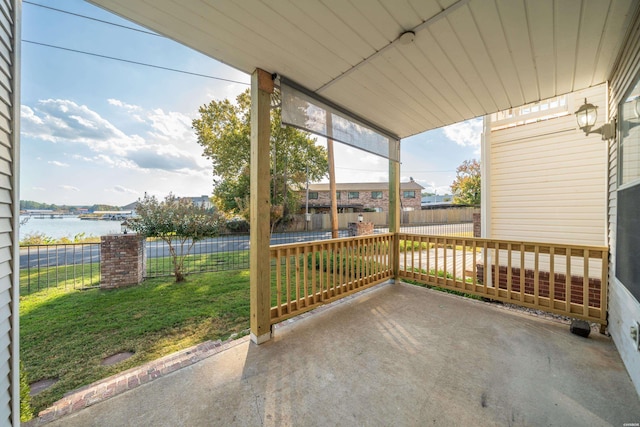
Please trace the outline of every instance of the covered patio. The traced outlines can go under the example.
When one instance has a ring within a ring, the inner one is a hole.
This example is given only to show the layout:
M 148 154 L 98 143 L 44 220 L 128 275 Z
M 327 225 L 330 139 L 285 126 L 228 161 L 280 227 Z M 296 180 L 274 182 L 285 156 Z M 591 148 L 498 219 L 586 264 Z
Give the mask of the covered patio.
M 571 334 L 566 324 L 407 284 L 383 284 L 278 326 L 272 340 L 260 346 L 253 345 L 247 337 L 233 342 L 230 348 L 199 362 L 53 422 L 50 426 L 196 426 L 213 425 L 236 426 L 275 425 L 499 425 L 525 426 L 560 425 L 617 426 L 640 421 L 640 402 L 611 340 L 594 332 L 588 340 Z
M 62 419 L 53 425 L 280 425 L 285 424 L 460 425 L 615 425 L 640 422 L 638 383 L 640 357 L 629 337 L 629 322 L 640 322 L 640 303 L 609 273 L 614 271 L 616 201 L 616 136 L 606 139 L 609 188 L 602 188 L 602 198 L 608 197 L 609 227 L 606 247 L 474 238 L 444 238 L 400 233 L 400 145 L 403 138 L 454 123 L 609 82 L 607 102 L 595 126 L 615 121 L 619 104 L 640 71 L 640 4 L 633 0 L 589 1 L 464 0 L 276 1 L 89 0 L 102 7 L 252 75 L 251 100 L 251 333 L 229 350 Z M 305 111 L 286 123 L 389 158 L 389 234 L 269 247 L 270 111 L 280 89 L 283 108 Z M 594 333 L 586 340 L 568 333 L 566 325 L 501 310 L 484 304 L 404 284 L 405 279 L 599 323 L 611 331 L 621 356 L 610 338 Z M 17 425 L 17 325 L 13 319 L 6 330 L 8 385 L 4 403 Z M 19 286 L 14 276 L 10 301 L 16 313 Z M 400 245 L 418 245 L 409 256 L 400 257 Z M 471 255 L 471 270 L 456 267 L 458 250 L 464 266 Z M 11 1 L 16 13 L 19 25 L 19 2 Z M 310 317 L 296 317 L 319 307 Z

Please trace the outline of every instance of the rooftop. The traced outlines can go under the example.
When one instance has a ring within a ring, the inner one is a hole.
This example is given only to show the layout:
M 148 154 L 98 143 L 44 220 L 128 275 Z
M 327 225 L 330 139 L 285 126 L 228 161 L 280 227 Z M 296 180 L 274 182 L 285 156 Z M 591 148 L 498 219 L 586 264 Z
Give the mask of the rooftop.
M 366 183 L 336 183 L 336 191 L 354 191 L 389 190 L 389 182 L 368 182 Z M 425 188 L 413 180 L 408 182 L 400 182 L 400 190 L 421 190 Z M 329 183 L 315 183 L 313 184 L 309 184 L 309 191 L 329 191 Z

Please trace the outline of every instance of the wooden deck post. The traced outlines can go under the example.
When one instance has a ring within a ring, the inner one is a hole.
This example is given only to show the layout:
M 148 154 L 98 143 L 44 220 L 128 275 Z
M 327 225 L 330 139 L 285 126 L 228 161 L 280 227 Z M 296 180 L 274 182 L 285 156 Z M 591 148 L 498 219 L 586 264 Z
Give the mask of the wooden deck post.
M 389 232 L 395 234 L 392 242 L 391 261 L 392 274 L 395 282 L 399 276 L 399 243 L 398 234 L 400 231 L 401 214 L 400 197 L 400 140 L 390 140 L 389 145 Z M 392 159 L 398 159 L 398 161 L 390 160 Z
M 270 98 L 274 86 L 271 74 L 261 69 L 257 69 L 252 73 L 251 84 L 251 142 L 250 165 L 250 315 L 251 340 L 255 343 L 260 344 L 271 338 L 270 312 L 270 255 L 269 250 L 270 240 Z

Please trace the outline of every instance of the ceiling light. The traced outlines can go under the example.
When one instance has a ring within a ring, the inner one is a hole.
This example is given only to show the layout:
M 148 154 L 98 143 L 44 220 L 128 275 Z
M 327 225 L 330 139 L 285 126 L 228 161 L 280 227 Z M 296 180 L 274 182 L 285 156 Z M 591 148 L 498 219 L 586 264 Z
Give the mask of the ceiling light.
M 400 43 L 404 45 L 407 45 L 413 42 L 415 38 L 415 33 L 412 31 L 407 31 L 400 34 L 399 39 Z

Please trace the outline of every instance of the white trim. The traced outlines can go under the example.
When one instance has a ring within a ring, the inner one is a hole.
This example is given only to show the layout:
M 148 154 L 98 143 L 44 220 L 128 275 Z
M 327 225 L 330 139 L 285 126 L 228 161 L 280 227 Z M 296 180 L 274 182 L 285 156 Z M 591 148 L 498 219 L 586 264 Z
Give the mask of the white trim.
M 13 225 L 12 242 L 13 263 L 12 286 L 11 347 L 11 382 L 11 418 L 13 426 L 20 426 L 20 365 L 19 342 L 19 296 L 20 292 L 19 281 L 19 271 L 20 250 L 18 241 L 20 196 L 19 191 L 20 185 L 20 144 L 21 64 L 21 42 L 22 4 L 21 0 L 10 0 L 13 4 L 14 13 L 13 20 L 13 66 L 12 87 L 13 91 L 12 120 L 12 187 L 13 216 L 12 221 Z
M 491 124 L 491 115 L 487 115 L 483 117 L 483 133 L 481 139 L 481 223 L 481 238 L 488 238 L 491 236 L 490 197 L 490 174 L 491 140 L 490 142 Z

